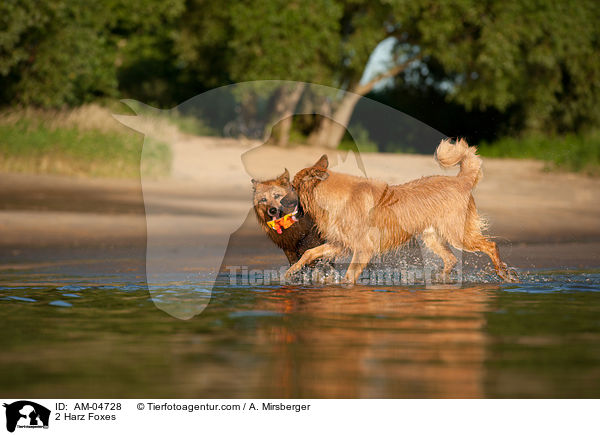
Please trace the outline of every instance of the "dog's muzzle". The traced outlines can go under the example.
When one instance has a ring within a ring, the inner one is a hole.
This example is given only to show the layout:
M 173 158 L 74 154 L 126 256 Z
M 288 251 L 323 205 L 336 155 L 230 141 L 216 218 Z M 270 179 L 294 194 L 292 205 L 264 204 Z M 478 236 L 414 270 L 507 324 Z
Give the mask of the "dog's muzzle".
M 280 201 L 280 203 L 283 209 L 283 214 L 288 214 L 292 212 L 298 212 L 299 209 L 302 215 L 302 212 L 298 195 L 295 189 L 292 187 L 291 191 L 286 194 Z

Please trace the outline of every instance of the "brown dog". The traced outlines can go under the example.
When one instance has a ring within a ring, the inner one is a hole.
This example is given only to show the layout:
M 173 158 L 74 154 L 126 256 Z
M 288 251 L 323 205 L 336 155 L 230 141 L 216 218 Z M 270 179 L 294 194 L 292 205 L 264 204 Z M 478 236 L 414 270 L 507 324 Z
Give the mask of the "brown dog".
M 307 250 L 314 248 L 324 243 L 317 230 L 314 222 L 309 215 L 304 214 L 290 180 L 290 176 L 287 168 L 282 175 L 272 180 L 262 181 L 252 180 L 253 188 L 253 198 L 254 210 L 261 228 L 275 244 L 283 250 L 290 264 L 295 264 Z M 296 217 L 297 221 L 287 229 L 280 229 L 280 234 L 266 223 L 284 216 L 297 210 Z M 284 206 L 281 201 L 285 197 L 288 202 Z
M 306 251 L 298 261 L 285 274 L 289 277 L 304 265 L 322 257 L 333 258 L 346 253 L 352 253 L 352 260 L 345 276 L 346 282 L 355 283 L 364 268 L 374 255 L 400 247 L 414 235 L 421 235 L 426 245 L 444 261 L 444 278 L 449 275 L 457 261 L 447 244 L 471 252 L 480 251 L 486 253 L 491 259 L 499 276 L 506 281 L 513 281 L 517 279 L 500 259 L 496 244 L 481 234 L 485 225 L 478 215 L 471 191 L 481 176 L 481 159 L 477 156 L 475 147 L 470 147 L 463 139 L 454 144 L 444 139 L 439 145 L 435 153 L 437 160 L 442 167 L 461 166 L 457 176 L 428 176 L 400 185 L 390 186 L 383 182 L 328 171 L 328 160 L 325 154 L 314 166 L 300 170 L 292 181 L 305 211 L 313 217 L 319 231 L 326 240 L 325 244 Z

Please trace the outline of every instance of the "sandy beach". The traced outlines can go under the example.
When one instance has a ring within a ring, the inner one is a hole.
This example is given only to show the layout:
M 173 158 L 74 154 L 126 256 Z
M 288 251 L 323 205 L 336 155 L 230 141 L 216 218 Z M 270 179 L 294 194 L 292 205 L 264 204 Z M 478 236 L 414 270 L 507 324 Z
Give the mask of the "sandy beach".
M 192 247 L 200 240 L 210 248 L 212 242 L 221 246 L 234 232 L 240 255 L 261 256 L 263 262 L 284 265 L 285 257 L 270 245 L 249 214 L 251 207 L 250 178 L 267 178 L 280 174 L 286 166 L 292 173 L 314 162 L 324 151 L 329 154 L 333 170 L 361 174 L 360 163 L 355 154 L 302 147 L 283 149 L 248 142 L 183 137 L 173 145 L 174 157 L 171 178 L 140 181 L 72 178 L 54 176 L 0 173 L 0 269 L 9 270 L 45 269 L 82 272 L 107 271 L 142 276 L 144 271 L 148 221 L 151 225 L 153 243 L 178 248 Z M 587 268 L 600 266 L 600 180 L 576 174 L 545 171 L 542 163 L 524 160 L 484 159 L 484 176 L 474 193 L 479 210 L 490 222 L 488 233 L 495 237 L 507 262 L 518 268 Z M 360 157 L 368 176 L 396 184 L 425 175 L 455 173 L 439 169 L 432 156 L 363 153 Z M 214 256 L 223 255 L 216 248 Z

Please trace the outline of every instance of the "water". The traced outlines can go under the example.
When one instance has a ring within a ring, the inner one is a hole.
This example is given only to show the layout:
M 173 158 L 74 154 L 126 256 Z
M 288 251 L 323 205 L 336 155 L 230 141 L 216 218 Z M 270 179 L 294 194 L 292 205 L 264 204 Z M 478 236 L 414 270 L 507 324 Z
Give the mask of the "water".
M 0 314 L 4 326 L 0 330 L 0 383 L 3 397 L 277 397 L 288 398 L 377 397 L 413 398 L 422 397 L 600 397 L 600 272 L 596 270 L 576 272 L 529 272 L 520 285 L 468 284 L 459 289 L 441 286 L 425 289 L 418 286 L 394 287 L 328 287 L 312 288 L 269 286 L 251 287 L 220 286 L 214 290 L 209 305 L 202 314 L 188 321 L 173 318 L 156 308 L 144 283 L 108 276 L 70 276 L 46 274 L 4 274 L 0 286 Z M 178 295 L 178 285 L 172 285 L 159 296 L 166 299 Z

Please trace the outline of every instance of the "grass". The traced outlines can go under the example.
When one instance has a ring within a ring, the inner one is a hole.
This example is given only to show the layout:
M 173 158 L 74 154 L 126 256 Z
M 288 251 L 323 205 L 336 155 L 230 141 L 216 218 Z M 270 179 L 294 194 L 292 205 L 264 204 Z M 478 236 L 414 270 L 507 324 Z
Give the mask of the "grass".
M 144 140 L 141 135 L 119 124 L 111 115 L 110 110 L 98 106 L 92 105 L 69 111 L 43 111 L 28 109 L 7 111 L 0 114 L 0 167 L 1 171 L 44 173 L 77 176 L 125 178 L 140 178 L 140 157 Z M 144 174 L 153 177 L 163 175 L 170 170 L 170 149 L 165 143 L 146 138 L 145 148 Z
M 369 142 L 359 142 L 360 146 L 359 149 L 355 142 L 350 139 L 343 139 L 338 146 L 339 151 L 340 150 L 354 151 L 359 150 L 362 154 L 362 152 L 369 153 L 376 152 L 380 152 L 376 144 Z
M 479 147 L 480 155 L 492 157 L 529 158 L 547 162 L 546 169 L 551 170 L 563 170 L 583 173 L 596 176 L 600 175 L 600 131 L 584 135 L 569 134 L 562 136 L 553 136 L 547 137 L 539 135 L 531 135 L 520 138 L 504 138 L 492 143 L 482 143 Z
M 207 125 L 200 119 L 193 116 L 189 116 L 183 115 L 175 111 L 168 119 L 173 124 L 177 127 L 180 132 L 198 136 L 219 136 L 219 133 L 213 128 Z
M 338 149 L 343 150 L 355 150 L 358 148 L 361 152 L 379 152 L 378 146 L 375 142 L 370 139 L 368 132 L 365 128 L 360 125 L 357 125 L 353 127 L 354 137 L 351 137 L 348 131 L 338 146 Z M 357 148 L 357 143 L 359 145 Z
M 29 109 L 8 110 L 0 113 L 0 171 L 44 173 L 94 177 L 139 178 L 143 136 L 115 121 L 111 114 L 116 110 L 93 104 L 70 110 L 56 111 Z M 529 135 L 518 138 L 503 138 L 491 143 L 482 143 L 479 147 L 480 154 L 487 157 L 529 158 L 545 161 L 547 170 L 563 170 L 583 173 L 596 176 L 600 176 L 600 130 L 586 135 L 571 134 L 560 136 Z M 215 133 L 200 122 L 190 117 L 175 114 L 167 118 L 142 120 L 139 129 L 153 133 L 146 136 L 144 147 L 144 176 L 157 177 L 169 173 L 171 162 L 170 148 L 167 144 L 181 133 L 205 135 Z M 355 130 L 355 140 L 360 144 L 361 152 L 378 152 L 377 145 L 370 139 L 366 130 L 359 127 Z M 338 149 L 356 149 L 355 141 L 347 133 Z M 307 139 L 293 128 L 291 141 L 301 143 Z M 410 152 L 415 150 L 405 149 L 393 149 L 393 151 Z

